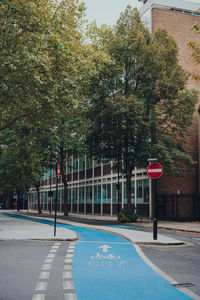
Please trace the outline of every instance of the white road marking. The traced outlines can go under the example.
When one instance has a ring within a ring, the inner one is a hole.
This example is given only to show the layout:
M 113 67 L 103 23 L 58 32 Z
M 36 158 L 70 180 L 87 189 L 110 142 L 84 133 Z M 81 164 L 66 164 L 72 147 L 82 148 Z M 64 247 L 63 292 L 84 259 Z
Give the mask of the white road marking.
M 39 291 L 43 290 L 43 291 L 47 289 L 48 283 L 49 282 L 38 282 L 35 289 L 37 291 L 41 290 Z
M 64 265 L 64 269 L 67 270 L 72 270 L 72 265 Z
M 48 258 L 47 259 L 46 258 L 44 262 L 45 264 L 52 263 L 54 260 L 54 258 Z
M 73 258 L 74 256 L 74 254 L 69 254 L 67 253 L 65 257 L 68 258 Z
M 35 294 L 34 296 L 33 294 L 32 300 L 45 300 L 45 295 L 43 294 Z
M 62 243 L 58 242 L 56 243 L 53 244 L 55 245 L 60 245 Z
M 70 249 L 66 252 L 69 253 L 74 253 L 74 250 L 72 249 Z
M 107 245 L 103 245 L 98 247 L 99 248 L 101 248 L 103 252 L 108 252 L 108 249 L 111 248 L 113 248 Z
M 63 289 L 74 289 L 74 286 L 73 281 L 63 281 Z
M 51 248 L 50 253 L 57 253 L 58 249 L 52 249 Z
M 42 269 L 43 270 L 51 270 L 52 265 L 50 264 L 43 264 Z
M 67 272 L 64 271 L 63 274 L 63 279 L 68 279 L 73 277 L 72 274 L 73 273 L 69 271 Z
M 76 294 L 64 294 L 64 296 L 65 300 L 77 300 L 77 298 Z
M 47 272 L 41 272 L 39 278 L 40 279 L 48 279 L 49 278 L 49 274 L 51 273 Z
M 59 247 L 59 245 L 54 245 L 54 247 L 53 245 L 51 249 L 58 249 Z
M 73 261 L 74 260 L 70 258 L 66 258 L 68 259 L 65 259 L 65 263 L 72 263 Z
M 55 258 L 56 254 L 51 254 L 53 253 L 49 254 L 48 253 L 47 258 Z

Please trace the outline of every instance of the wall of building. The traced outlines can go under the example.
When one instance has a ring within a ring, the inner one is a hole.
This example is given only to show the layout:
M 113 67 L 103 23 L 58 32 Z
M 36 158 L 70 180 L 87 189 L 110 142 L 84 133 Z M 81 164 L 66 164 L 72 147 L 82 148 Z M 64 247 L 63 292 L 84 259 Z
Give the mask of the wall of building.
M 152 8 L 152 15 L 151 22 L 152 34 L 158 28 L 166 29 L 171 36 L 175 39 L 179 48 L 179 62 L 182 67 L 186 70 L 191 73 L 199 73 L 199 66 L 196 66 L 190 55 L 190 51 L 188 48 L 187 43 L 192 40 L 192 41 L 196 41 L 200 40 L 200 36 L 191 31 L 192 26 L 195 24 L 200 24 L 200 16 L 190 15 L 184 13 L 180 13 L 166 10 L 159 8 Z M 199 164 L 198 151 L 199 147 L 198 136 L 198 113 L 196 112 L 194 116 L 193 126 L 190 131 L 186 138 L 186 146 L 196 163 L 193 170 L 188 170 L 187 175 L 183 178 L 177 178 L 172 176 L 168 176 L 164 175 L 160 181 L 159 188 L 159 193 L 177 193 L 178 191 L 181 193 L 199 193 Z M 190 77 L 188 84 L 188 89 L 199 89 L 200 84 L 195 82 L 195 80 Z M 198 103 L 197 107 L 200 105 Z

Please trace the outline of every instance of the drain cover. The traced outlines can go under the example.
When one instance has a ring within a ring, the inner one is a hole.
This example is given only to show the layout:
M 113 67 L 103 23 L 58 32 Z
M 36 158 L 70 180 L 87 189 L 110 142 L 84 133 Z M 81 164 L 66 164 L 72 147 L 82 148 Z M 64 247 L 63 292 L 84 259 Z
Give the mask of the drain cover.
M 194 284 L 188 283 L 180 283 L 176 284 L 173 284 L 171 285 L 177 288 L 186 287 L 190 287 L 194 286 Z

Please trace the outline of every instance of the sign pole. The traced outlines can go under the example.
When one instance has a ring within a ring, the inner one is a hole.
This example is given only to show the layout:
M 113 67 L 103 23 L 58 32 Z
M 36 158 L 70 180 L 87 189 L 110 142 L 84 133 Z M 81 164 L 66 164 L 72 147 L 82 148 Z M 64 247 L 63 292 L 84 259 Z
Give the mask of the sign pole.
M 157 240 L 157 216 L 158 212 L 157 207 L 157 178 L 161 177 L 163 173 L 163 169 L 161 165 L 155 161 L 157 161 L 157 159 L 153 158 L 155 159 L 149 159 L 147 160 L 151 163 L 150 164 L 147 169 L 147 172 L 150 178 L 153 179 L 154 185 L 153 183 L 154 193 L 154 198 L 153 223 L 153 240 Z
M 153 240 L 157 240 L 157 180 L 155 179 L 153 180 L 154 184 L 154 211 L 153 226 Z
M 57 214 L 57 210 L 58 194 L 58 181 L 60 177 L 60 166 L 57 162 L 56 167 L 56 189 L 55 204 L 55 210 L 54 225 L 54 236 L 56 236 L 56 224 Z
M 55 209 L 54 224 L 54 236 L 56 236 L 56 226 L 57 212 L 57 204 L 58 190 L 58 176 L 57 172 L 58 168 L 58 164 L 56 164 L 56 188 L 55 203 Z

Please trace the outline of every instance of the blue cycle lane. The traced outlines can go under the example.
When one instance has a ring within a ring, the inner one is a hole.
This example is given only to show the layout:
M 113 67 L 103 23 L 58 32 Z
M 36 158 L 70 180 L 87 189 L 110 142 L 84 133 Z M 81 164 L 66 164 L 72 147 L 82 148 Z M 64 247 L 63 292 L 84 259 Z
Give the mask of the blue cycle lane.
M 57 224 L 57 227 L 61 227 L 73 230 L 77 233 L 79 239 L 76 243 L 73 264 L 73 276 L 75 288 L 78 300 L 135 300 L 139 300 L 143 299 L 148 300 L 181 300 L 192 299 L 175 288 L 167 281 L 161 277 L 146 264 L 138 254 L 133 245 L 128 241 L 119 236 L 99 230 L 63 224 Z M 52 222 L 27 218 L 30 220 L 36 222 L 44 223 L 53 226 Z

